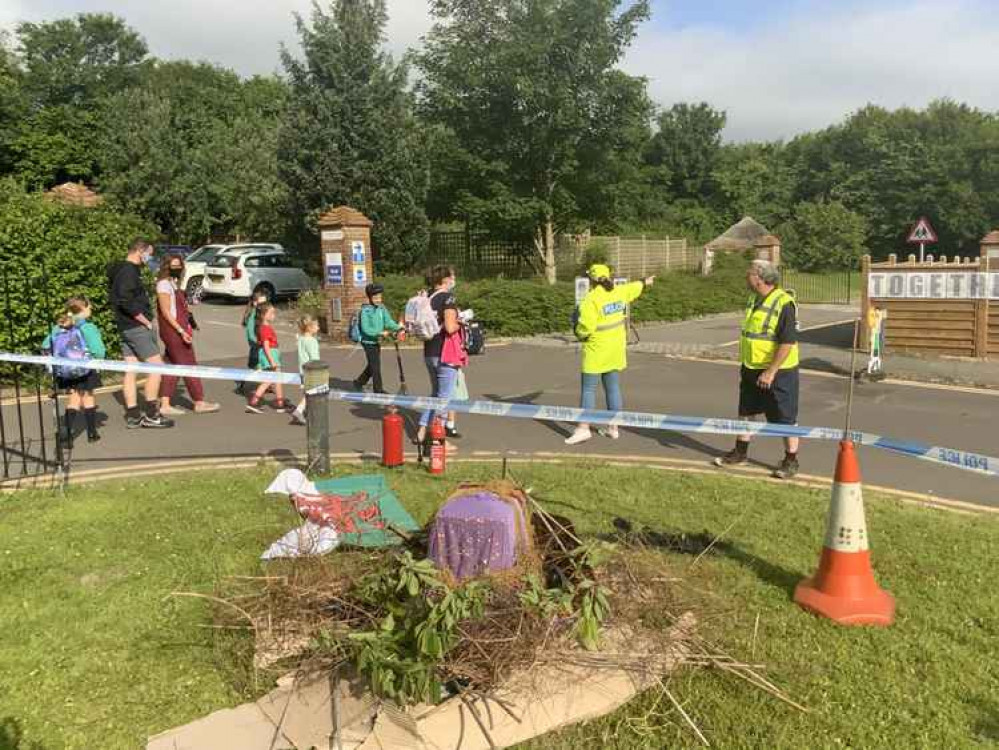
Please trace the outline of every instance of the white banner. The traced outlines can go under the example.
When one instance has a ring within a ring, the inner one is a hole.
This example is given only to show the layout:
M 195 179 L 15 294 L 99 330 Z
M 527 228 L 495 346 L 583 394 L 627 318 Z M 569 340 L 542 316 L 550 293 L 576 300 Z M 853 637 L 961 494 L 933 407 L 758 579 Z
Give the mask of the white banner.
M 869 276 L 868 289 L 869 297 L 874 299 L 974 300 L 985 299 L 999 300 L 999 273 L 971 272 L 872 272 Z

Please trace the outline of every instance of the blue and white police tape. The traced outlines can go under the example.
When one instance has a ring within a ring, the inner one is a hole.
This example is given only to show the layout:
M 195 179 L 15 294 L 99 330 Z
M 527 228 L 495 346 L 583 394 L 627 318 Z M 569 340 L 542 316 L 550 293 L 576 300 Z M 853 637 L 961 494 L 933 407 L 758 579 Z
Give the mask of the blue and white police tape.
M 675 432 L 726 435 L 748 434 L 767 437 L 792 437 L 833 441 L 844 439 L 843 429 L 781 425 L 749 421 L 634 412 L 615 412 L 567 407 L 485 401 L 462 401 L 431 398 L 345 392 L 320 388 L 309 393 L 328 392 L 330 399 L 350 403 L 367 404 L 385 407 L 393 406 L 420 411 L 451 411 L 470 414 L 570 423 L 583 423 Z M 906 456 L 999 478 L 999 458 L 856 431 L 852 431 L 845 436 L 855 443 Z
M 180 365 L 89 359 L 83 361 L 76 359 L 60 358 L 52 356 L 0 353 L 0 360 L 13 363 L 44 366 L 48 367 L 61 366 L 76 368 L 84 367 L 100 371 L 131 372 L 142 374 L 171 375 L 178 377 L 194 377 L 199 378 L 290 385 L 301 385 L 301 378 L 296 372 L 279 372 L 251 371 L 246 369 Z
M 566 407 L 490 401 L 465 401 L 383 394 L 370 394 L 339 391 L 323 387 L 309 392 L 311 396 L 326 394 L 333 400 L 350 403 L 400 407 L 415 410 L 453 411 L 468 414 L 571 423 L 584 423 L 676 432 L 721 435 L 749 434 L 766 437 L 791 437 L 835 441 L 843 439 L 843 431 L 835 428 L 780 425 L 748 421 L 635 412 L 614 412 Z M 296 373 L 253 371 L 242 369 L 126 362 L 102 360 L 80 360 L 43 356 L 0 353 L 0 361 L 34 365 L 79 367 L 83 364 L 91 369 L 249 382 L 301 385 L 301 377 Z M 979 454 L 855 431 L 845 436 L 855 443 L 901 455 L 999 478 L 999 459 Z

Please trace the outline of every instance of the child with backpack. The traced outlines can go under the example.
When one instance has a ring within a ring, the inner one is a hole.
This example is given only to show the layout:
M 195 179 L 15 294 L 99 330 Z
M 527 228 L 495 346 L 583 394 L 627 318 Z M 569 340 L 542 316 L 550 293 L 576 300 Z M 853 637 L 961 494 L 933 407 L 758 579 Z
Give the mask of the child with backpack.
M 352 322 L 351 338 L 363 346 L 367 363 L 365 369 L 353 383 L 355 390 L 362 390 L 369 380 L 373 380 L 373 393 L 386 394 L 383 385 L 381 367 L 381 340 L 389 335 L 401 332 L 402 326 L 393 319 L 383 303 L 383 286 L 379 284 L 370 284 L 364 289 L 369 302 L 363 305 Z
M 306 401 L 304 393 L 304 366 L 309 362 L 321 359 L 318 339 L 319 327 L 318 319 L 311 315 L 302 315 L 298 320 L 298 328 L 297 347 L 299 372 L 303 379 L 303 396 L 292 415 L 292 424 L 306 425 L 305 415 Z
M 274 372 L 281 372 L 281 354 L 273 324 L 276 318 L 276 309 L 271 303 L 264 303 L 258 306 L 254 318 L 255 337 L 259 352 L 256 370 Z M 283 386 L 279 383 L 260 383 L 247 403 L 246 412 L 256 414 L 262 414 L 261 400 L 269 389 L 273 388 L 276 396 L 273 407 L 277 411 L 287 413 L 290 409 L 283 396 Z
M 90 320 L 91 306 L 86 297 L 76 296 L 67 301 L 66 309 L 58 316 L 56 324 L 42 344 L 42 350 L 56 357 L 81 361 L 80 366 L 58 365 L 53 368 L 57 387 L 68 392 L 69 398 L 64 414 L 66 446 L 71 449 L 73 445 L 74 425 L 82 407 L 89 443 L 100 441 L 97 429 L 95 390 L 101 386 L 100 373 L 83 365 L 87 359 L 105 359 L 107 352 L 99 330 Z
M 257 369 L 259 358 L 259 349 L 256 336 L 256 317 L 258 308 L 269 301 L 268 295 L 264 292 L 256 292 L 250 298 L 244 310 L 241 323 L 243 327 L 245 337 L 249 347 L 248 352 L 247 369 L 252 370 Z M 236 392 L 241 395 L 245 395 L 246 382 L 238 382 L 236 388 Z

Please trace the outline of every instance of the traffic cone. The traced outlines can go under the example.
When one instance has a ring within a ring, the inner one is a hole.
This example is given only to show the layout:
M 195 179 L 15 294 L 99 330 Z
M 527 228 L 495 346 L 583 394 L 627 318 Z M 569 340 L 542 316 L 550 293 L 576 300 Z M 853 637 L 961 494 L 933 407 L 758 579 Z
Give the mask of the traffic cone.
M 840 445 L 824 544 L 818 570 L 814 576 L 799 583 L 795 590 L 794 601 L 805 609 L 844 625 L 889 625 L 894 621 L 895 601 L 891 595 L 878 587 L 871 566 L 863 501 L 860 471 L 852 441 L 842 441 Z

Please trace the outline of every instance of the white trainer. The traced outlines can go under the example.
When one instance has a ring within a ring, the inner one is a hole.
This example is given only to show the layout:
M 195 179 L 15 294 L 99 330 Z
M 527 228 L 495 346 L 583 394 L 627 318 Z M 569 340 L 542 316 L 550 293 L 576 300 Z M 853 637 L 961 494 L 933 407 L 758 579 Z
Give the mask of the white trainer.
M 619 439 L 620 435 L 618 426 L 612 425 L 605 428 L 600 429 L 598 433 L 602 436 L 615 440 Z
M 571 436 L 565 439 L 564 443 L 567 445 L 574 445 L 582 443 L 592 438 L 592 432 L 588 426 L 578 426 Z

